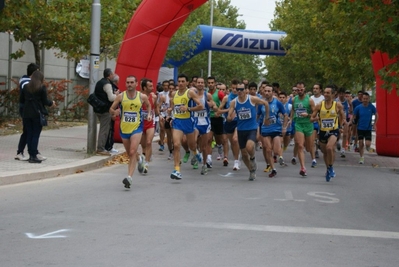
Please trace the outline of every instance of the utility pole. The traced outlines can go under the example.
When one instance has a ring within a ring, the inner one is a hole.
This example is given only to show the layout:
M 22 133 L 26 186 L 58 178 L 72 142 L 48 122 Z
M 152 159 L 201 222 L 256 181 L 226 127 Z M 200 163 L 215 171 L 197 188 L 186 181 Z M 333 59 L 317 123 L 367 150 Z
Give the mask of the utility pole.
M 101 16 L 101 7 L 100 0 L 93 0 L 92 4 L 91 23 L 91 40 L 90 63 L 90 75 L 89 82 L 90 80 L 89 94 L 94 93 L 95 86 L 98 80 L 99 75 L 100 55 L 100 38 Z M 87 145 L 87 153 L 92 154 L 96 151 L 97 135 L 97 119 L 92 107 L 89 104 L 88 117 L 88 122 Z

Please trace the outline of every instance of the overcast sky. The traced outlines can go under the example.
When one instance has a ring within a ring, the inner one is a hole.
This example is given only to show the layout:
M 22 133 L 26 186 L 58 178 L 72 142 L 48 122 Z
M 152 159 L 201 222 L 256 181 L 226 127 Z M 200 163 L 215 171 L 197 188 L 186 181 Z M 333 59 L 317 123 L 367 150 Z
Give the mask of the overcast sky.
M 231 5 L 235 6 L 239 9 L 238 13 L 242 15 L 240 18 L 241 20 L 245 21 L 247 30 L 268 31 L 270 30 L 269 25 L 268 25 L 273 18 L 275 6 L 275 0 L 231 0 Z

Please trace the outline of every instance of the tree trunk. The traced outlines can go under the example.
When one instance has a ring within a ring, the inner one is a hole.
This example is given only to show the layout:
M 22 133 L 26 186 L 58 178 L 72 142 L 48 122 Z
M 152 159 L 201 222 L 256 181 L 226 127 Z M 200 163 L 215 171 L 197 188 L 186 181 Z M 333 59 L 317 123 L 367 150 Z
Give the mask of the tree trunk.
M 39 64 L 41 63 L 41 59 L 40 46 L 38 41 L 32 40 L 30 41 L 32 42 L 34 49 L 35 58 L 35 62 L 38 66 L 42 66 Z M 41 71 L 43 71 L 42 69 Z

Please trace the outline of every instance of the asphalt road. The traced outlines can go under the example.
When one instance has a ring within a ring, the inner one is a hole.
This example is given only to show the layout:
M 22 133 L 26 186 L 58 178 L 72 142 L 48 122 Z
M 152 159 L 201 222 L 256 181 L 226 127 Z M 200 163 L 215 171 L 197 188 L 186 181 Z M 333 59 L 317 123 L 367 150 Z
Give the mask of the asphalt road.
M 5 186 L 0 186 L 0 266 L 7 266 L 207 266 L 398 266 L 399 258 L 399 176 L 387 169 L 336 166 L 337 177 L 327 184 L 324 179 L 325 168 L 308 169 L 308 178 L 301 178 L 298 173 L 299 167 L 290 165 L 278 171 L 278 177 L 269 179 L 263 171 L 264 164 L 259 163 L 256 181 L 248 182 L 248 170 L 232 171 L 232 166 L 223 167 L 221 161 L 214 161 L 214 167 L 206 176 L 200 175 L 200 170 L 192 170 L 188 162 L 182 165 L 183 181 L 171 180 L 172 163 L 155 151 L 154 161 L 150 165 L 150 173 L 146 176 L 135 174 L 133 187 L 129 191 L 123 187 L 122 180 L 127 170 L 127 165 L 120 165 L 65 177 Z

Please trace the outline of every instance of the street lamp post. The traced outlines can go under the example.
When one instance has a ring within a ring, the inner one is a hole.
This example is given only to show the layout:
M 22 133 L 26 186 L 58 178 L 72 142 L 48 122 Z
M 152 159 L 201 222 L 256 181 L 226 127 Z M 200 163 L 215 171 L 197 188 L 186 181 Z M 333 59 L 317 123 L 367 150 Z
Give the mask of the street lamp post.
M 89 89 L 90 93 L 94 93 L 95 86 L 99 76 L 100 50 L 100 36 L 101 14 L 101 7 L 100 0 L 93 0 L 92 4 L 91 25 L 91 41 L 90 64 L 90 85 Z M 94 153 L 96 151 L 97 135 L 97 123 L 96 116 L 92 107 L 89 104 L 88 118 L 87 149 L 87 153 L 90 154 Z
M 212 58 L 212 52 L 210 49 L 208 52 L 208 77 L 211 76 L 211 72 Z M 210 6 L 211 4 L 210 9 L 211 7 L 210 12 L 210 26 L 213 26 L 213 17 L 214 1 L 212 0 L 210 0 Z

